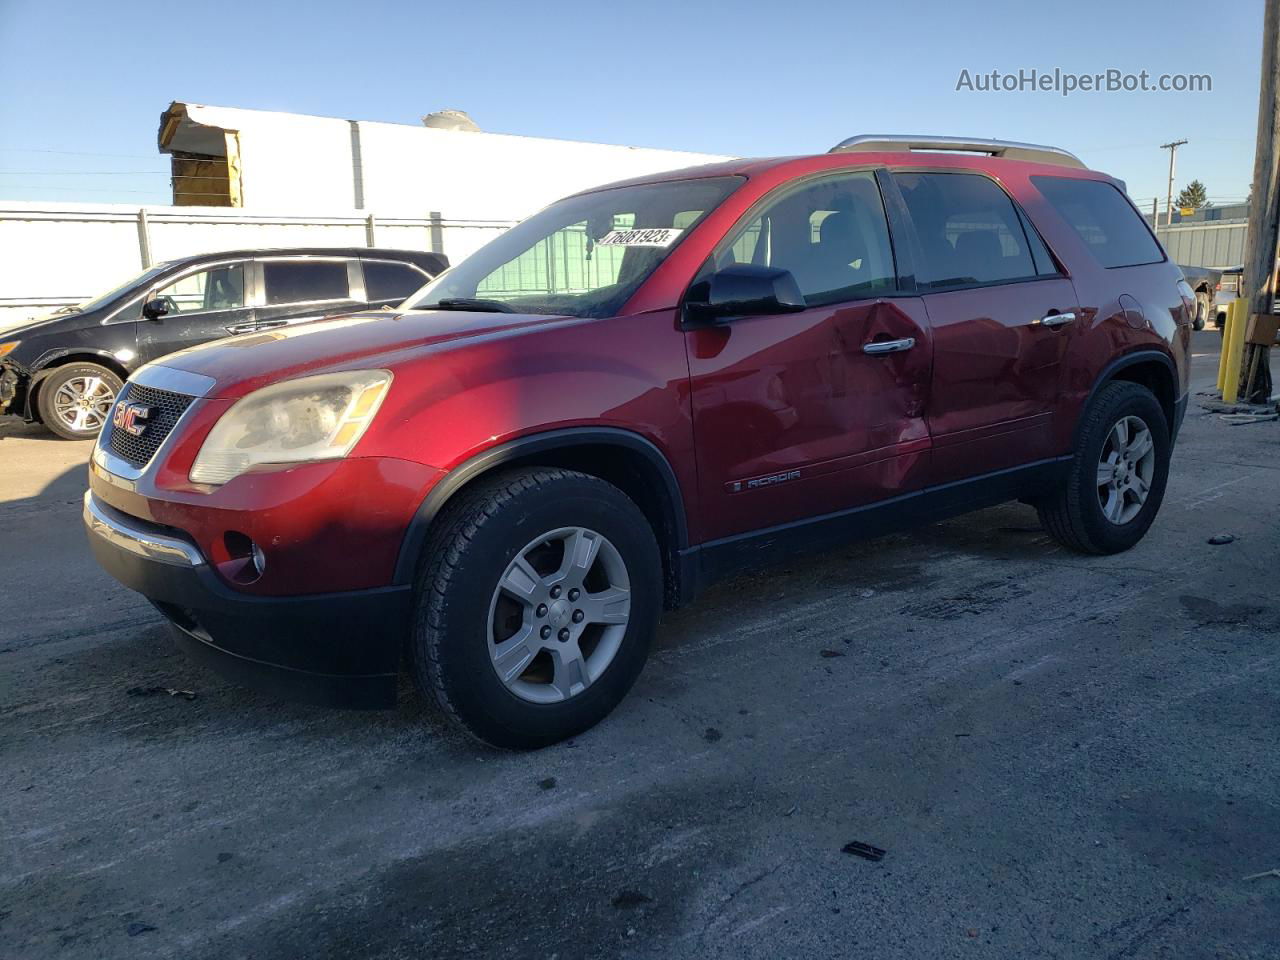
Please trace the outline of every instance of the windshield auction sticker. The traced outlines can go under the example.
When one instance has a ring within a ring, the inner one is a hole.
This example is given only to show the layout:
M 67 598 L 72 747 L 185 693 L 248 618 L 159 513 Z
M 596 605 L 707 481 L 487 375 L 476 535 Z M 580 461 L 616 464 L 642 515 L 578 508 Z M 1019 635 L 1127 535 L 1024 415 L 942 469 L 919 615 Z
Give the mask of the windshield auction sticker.
M 644 229 L 614 230 L 602 237 L 594 242 L 598 245 L 614 245 L 648 247 L 669 247 L 683 231 L 677 228 L 648 228 Z

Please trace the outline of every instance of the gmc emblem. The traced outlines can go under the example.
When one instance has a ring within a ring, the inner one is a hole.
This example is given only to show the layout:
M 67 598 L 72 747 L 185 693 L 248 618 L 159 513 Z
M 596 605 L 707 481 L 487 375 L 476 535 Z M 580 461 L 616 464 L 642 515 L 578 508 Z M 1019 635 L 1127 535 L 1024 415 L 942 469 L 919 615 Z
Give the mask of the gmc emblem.
M 144 404 L 121 401 L 115 405 L 113 417 L 113 426 L 126 432 L 135 437 L 141 436 L 154 412 L 154 408 Z

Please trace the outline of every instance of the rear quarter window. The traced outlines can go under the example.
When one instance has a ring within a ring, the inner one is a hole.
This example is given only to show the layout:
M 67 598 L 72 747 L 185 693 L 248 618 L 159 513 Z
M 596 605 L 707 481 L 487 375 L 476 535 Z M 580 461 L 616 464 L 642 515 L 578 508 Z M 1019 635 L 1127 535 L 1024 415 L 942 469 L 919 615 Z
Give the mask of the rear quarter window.
M 404 299 L 426 284 L 429 278 L 423 273 L 405 264 L 365 260 L 363 266 L 367 300 L 374 301 Z
M 1110 268 L 1156 263 L 1164 260 L 1163 252 L 1136 210 L 1115 186 L 1102 181 L 1043 176 L 1035 176 L 1032 180 L 1037 189 L 1072 228 L 1103 267 Z

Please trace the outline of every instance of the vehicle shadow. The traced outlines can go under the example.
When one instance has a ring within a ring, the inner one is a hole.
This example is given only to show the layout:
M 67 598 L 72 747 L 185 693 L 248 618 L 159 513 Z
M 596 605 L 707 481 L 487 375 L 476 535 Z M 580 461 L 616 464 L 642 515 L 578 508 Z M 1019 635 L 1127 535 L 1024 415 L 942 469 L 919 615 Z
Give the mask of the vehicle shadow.
M 63 440 L 40 423 L 27 423 L 20 416 L 12 415 L 0 415 L 0 439 L 11 437 L 43 441 L 72 442 Z
M 474 755 L 475 744 L 448 724 L 433 702 L 419 694 L 405 672 L 400 679 L 398 704 L 389 711 L 341 711 L 295 703 L 240 686 L 189 660 L 174 644 L 168 624 L 141 596 L 131 593 L 101 572 L 85 547 L 76 503 L 87 485 L 83 463 L 58 472 L 35 496 L 0 504 L 0 515 L 19 521 L 10 528 L 40 558 L 39 565 L 73 575 L 95 600 L 89 603 L 39 591 L 33 578 L 26 588 L 51 628 L 32 640 L 18 668 L 25 676 L 22 701 L 57 703 L 68 689 L 75 689 L 95 707 L 101 734 L 127 741 L 166 741 L 193 737 L 277 737 L 290 733 L 352 746 L 377 744 L 389 736 L 418 736 L 451 753 Z M 817 555 L 795 557 L 714 585 L 692 607 L 664 616 L 655 649 L 679 649 L 727 627 L 726 620 L 758 618 L 781 600 L 789 606 L 820 603 L 834 595 L 900 594 L 905 598 L 928 591 L 941 575 L 932 569 L 940 558 L 966 554 L 994 561 L 1015 562 L 1041 556 L 1053 550 L 1029 507 L 1012 504 L 901 534 L 844 546 Z M 40 436 L 41 427 L 0 422 L 0 436 Z M 26 719 L 34 723 L 44 711 L 36 707 Z
M 55 729 L 75 735 L 62 710 L 70 695 L 83 715 L 92 717 L 96 735 L 129 743 L 170 741 L 193 737 L 275 737 L 299 731 L 329 742 L 361 746 L 384 742 L 389 736 L 412 735 L 471 754 L 475 745 L 450 727 L 433 704 L 418 695 L 406 673 L 401 677 L 397 706 L 387 711 L 345 711 L 294 703 L 235 684 L 189 659 L 175 644 L 168 622 L 141 596 L 120 585 L 98 566 L 86 544 L 79 503 L 87 486 L 86 465 L 78 461 L 58 471 L 31 495 L 0 499 L 0 522 L 5 528 L 4 542 L 25 557 L 21 567 L 10 571 L 3 593 L 7 614 L 0 626 L 0 712 L 10 716 L 2 739 L 43 736 Z M 6 459 L 3 446 L 16 427 L 0 421 L 0 463 Z M 36 435 L 40 428 L 17 423 L 17 437 Z

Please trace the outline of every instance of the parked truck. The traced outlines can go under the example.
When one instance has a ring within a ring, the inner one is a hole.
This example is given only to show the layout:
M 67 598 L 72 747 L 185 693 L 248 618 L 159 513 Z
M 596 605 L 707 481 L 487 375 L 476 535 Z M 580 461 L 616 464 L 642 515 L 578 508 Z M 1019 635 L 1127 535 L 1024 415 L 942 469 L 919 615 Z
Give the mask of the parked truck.
M 1184 265 L 1179 264 L 1179 269 L 1196 295 L 1196 309 L 1193 329 L 1197 331 L 1203 330 L 1211 317 L 1217 327 L 1221 328 L 1225 320 L 1225 309 L 1220 309 L 1215 301 L 1222 282 L 1222 271 L 1204 267 Z

